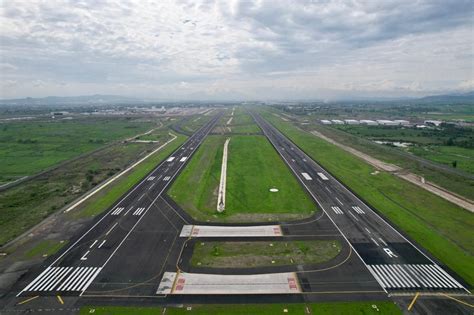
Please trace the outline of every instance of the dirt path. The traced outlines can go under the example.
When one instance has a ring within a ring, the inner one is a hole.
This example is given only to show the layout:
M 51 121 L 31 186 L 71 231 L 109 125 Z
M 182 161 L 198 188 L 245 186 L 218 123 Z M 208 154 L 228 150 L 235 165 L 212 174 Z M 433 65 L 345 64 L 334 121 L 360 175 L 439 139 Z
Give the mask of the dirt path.
M 379 169 L 384 171 L 391 172 L 395 175 L 430 192 L 463 208 L 471 212 L 474 212 L 474 202 L 466 198 L 457 195 L 428 181 L 424 181 L 419 175 L 407 172 L 398 166 L 381 161 L 355 149 L 341 144 L 317 131 L 311 131 L 312 134 L 325 140 L 360 158 L 366 162 Z

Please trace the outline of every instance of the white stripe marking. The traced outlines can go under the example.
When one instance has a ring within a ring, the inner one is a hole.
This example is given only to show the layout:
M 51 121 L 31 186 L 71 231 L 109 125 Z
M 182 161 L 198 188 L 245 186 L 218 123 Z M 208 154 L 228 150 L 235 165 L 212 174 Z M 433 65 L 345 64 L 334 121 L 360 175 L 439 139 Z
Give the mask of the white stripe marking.
M 100 248 L 103 246 L 106 241 L 107 240 L 103 240 L 99 246 L 97 247 Z
M 33 291 L 41 291 L 47 284 L 51 282 L 51 280 L 55 278 L 57 274 L 61 271 L 61 267 L 56 267 L 50 274 L 41 281 L 41 283 L 37 283 L 39 284 L 30 290 Z
M 90 276 L 92 275 L 96 268 L 92 268 L 86 272 L 82 278 L 77 281 L 75 286 L 70 290 L 74 291 L 80 291 L 81 288 L 84 283 L 86 283 Z
M 372 237 L 371 240 L 377 245 L 375 246 L 379 246 L 378 242 L 374 239 Z
M 43 290 L 46 291 L 50 291 L 60 283 L 69 273 L 73 268 L 71 267 L 66 267 L 61 274 L 57 277 L 56 281 L 53 281 L 50 286 L 47 287 Z
M 304 178 L 309 181 L 310 180 L 312 180 L 312 178 L 308 173 L 304 172 L 302 173 L 301 173 Z
M 317 174 L 321 179 L 327 181 L 325 180 L 329 180 L 329 179 L 324 173 L 318 172 Z
M 90 285 L 97 276 L 102 269 L 102 267 L 99 267 L 89 279 L 89 281 L 83 285 L 81 295 L 85 292 Z
M 69 284 L 77 275 L 81 269 L 82 268 L 76 268 L 69 276 L 57 289 L 57 291 L 63 291 L 64 288 L 69 285 Z
M 118 222 L 116 222 L 108 231 L 105 235 L 108 235 L 118 224 Z
M 86 257 L 90 252 L 91 251 L 87 251 L 80 259 L 81 260 L 87 260 L 87 257 Z
M 89 248 L 92 248 L 98 241 L 99 240 L 95 240 L 90 246 Z
M 28 289 L 41 279 L 41 278 L 51 270 L 51 267 L 48 267 L 41 273 L 32 281 L 21 291 L 28 291 Z

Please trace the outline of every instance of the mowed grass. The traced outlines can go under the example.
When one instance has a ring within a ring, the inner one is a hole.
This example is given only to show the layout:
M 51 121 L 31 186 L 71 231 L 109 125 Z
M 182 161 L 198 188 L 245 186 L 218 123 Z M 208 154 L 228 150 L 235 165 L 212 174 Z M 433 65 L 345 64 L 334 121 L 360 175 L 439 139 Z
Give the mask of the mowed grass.
M 337 256 L 341 250 L 341 242 L 334 240 L 314 240 L 312 241 L 293 241 L 289 242 L 279 241 L 235 242 L 219 242 L 215 241 L 207 242 L 196 242 L 194 246 L 193 253 L 191 260 L 191 265 L 197 267 L 234 268 L 246 268 L 270 266 L 295 265 L 308 264 L 316 264 L 329 261 Z
M 227 173 L 226 202 L 226 210 L 221 214 L 217 214 L 216 207 L 221 168 L 223 147 L 226 137 L 216 136 L 209 136 L 200 147 L 188 165 L 175 182 L 168 193 L 176 201 L 187 211 L 198 220 L 253 222 L 257 221 L 307 217 L 314 211 L 316 207 L 266 138 L 262 136 L 232 136 L 229 145 Z M 278 188 L 278 192 L 269 192 L 270 188 Z
M 48 168 L 62 161 L 70 159 L 83 153 L 91 151 L 115 140 L 132 136 L 143 132 L 151 128 L 152 123 L 125 119 L 87 118 L 89 119 L 62 120 L 58 121 L 52 120 L 37 122 L 10 122 L 0 124 L 0 154 L 2 161 L 0 165 L 0 182 L 7 182 L 24 176 L 31 175 Z
M 214 130 L 215 133 L 234 134 L 261 134 L 262 132 L 249 113 L 242 108 L 234 108 L 234 115 L 232 115 L 232 109 L 227 110 L 226 114 L 220 119 Z M 226 123 L 230 121 L 229 125 Z
M 262 315 L 289 314 L 302 315 L 307 314 L 308 309 L 312 315 L 395 315 L 402 314 L 401 310 L 392 302 L 384 301 L 364 301 L 362 302 L 339 302 L 317 303 L 305 304 L 301 303 L 295 304 L 290 303 L 286 304 L 281 303 L 275 304 L 231 304 L 209 305 L 186 305 L 180 308 L 172 307 L 166 307 L 166 315 L 206 315 L 210 314 L 217 315 Z M 92 313 L 98 315 L 126 315 L 130 314 L 139 315 L 148 315 L 163 314 L 164 309 L 160 307 L 129 307 L 103 306 L 99 307 L 87 306 L 82 307 L 79 314 L 84 315 Z
M 472 286 L 474 282 L 474 256 L 474 215 L 463 209 L 393 175 L 383 172 L 376 175 L 370 175 L 375 169 L 359 159 L 337 147 L 319 138 L 301 130 L 289 123 L 284 122 L 265 111 L 264 116 L 269 120 L 281 131 L 313 158 L 392 222 L 392 223 L 466 280 Z

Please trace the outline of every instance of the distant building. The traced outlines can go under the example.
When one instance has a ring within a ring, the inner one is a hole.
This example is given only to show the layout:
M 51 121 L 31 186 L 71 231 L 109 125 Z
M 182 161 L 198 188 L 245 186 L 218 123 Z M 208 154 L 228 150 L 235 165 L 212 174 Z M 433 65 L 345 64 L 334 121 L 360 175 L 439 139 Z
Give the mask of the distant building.
M 410 124 L 410 122 L 406 120 L 395 120 L 393 121 L 399 125 L 406 126 Z
M 335 124 L 344 124 L 344 122 L 340 120 L 333 120 L 331 121 Z
M 360 120 L 360 124 L 369 125 L 377 125 L 379 124 L 375 121 L 371 120 Z
M 438 127 L 444 122 L 437 120 L 425 120 L 424 123 L 425 125 L 429 125 Z
M 389 120 L 377 120 L 377 123 L 381 125 L 389 126 L 393 126 L 398 125 L 396 122 Z
M 351 119 L 347 119 L 343 121 L 347 124 L 354 125 L 359 124 L 359 122 L 360 121 Z
M 327 125 L 331 124 L 333 123 L 329 120 L 321 120 L 321 123 Z

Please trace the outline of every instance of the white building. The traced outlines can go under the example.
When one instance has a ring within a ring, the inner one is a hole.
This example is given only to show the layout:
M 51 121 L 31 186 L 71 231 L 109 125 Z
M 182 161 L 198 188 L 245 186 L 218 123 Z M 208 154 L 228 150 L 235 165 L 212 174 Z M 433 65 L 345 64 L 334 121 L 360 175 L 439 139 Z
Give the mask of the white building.
M 331 121 L 335 124 L 344 124 L 344 122 L 340 120 L 333 120 Z
M 371 120 L 360 120 L 360 124 L 369 125 L 377 125 L 379 124 L 375 121 Z
M 390 126 L 394 126 L 399 124 L 395 122 L 390 120 L 377 120 L 377 123 L 381 125 Z
M 406 126 L 410 124 L 410 122 L 406 120 L 395 120 L 393 121 L 399 125 Z
M 433 125 L 437 127 L 441 125 L 441 123 L 443 123 L 442 121 L 436 120 L 425 120 L 424 123 L 426 125 Z
M 360 121 L 351 119 L 347 119 L 343 121 L 347 124 L 354 125 L 359 124 L 359 122 Z
M 329 120 L 321 120 L 321 123 L 327 125 L 331 124 L 333 123 Z

